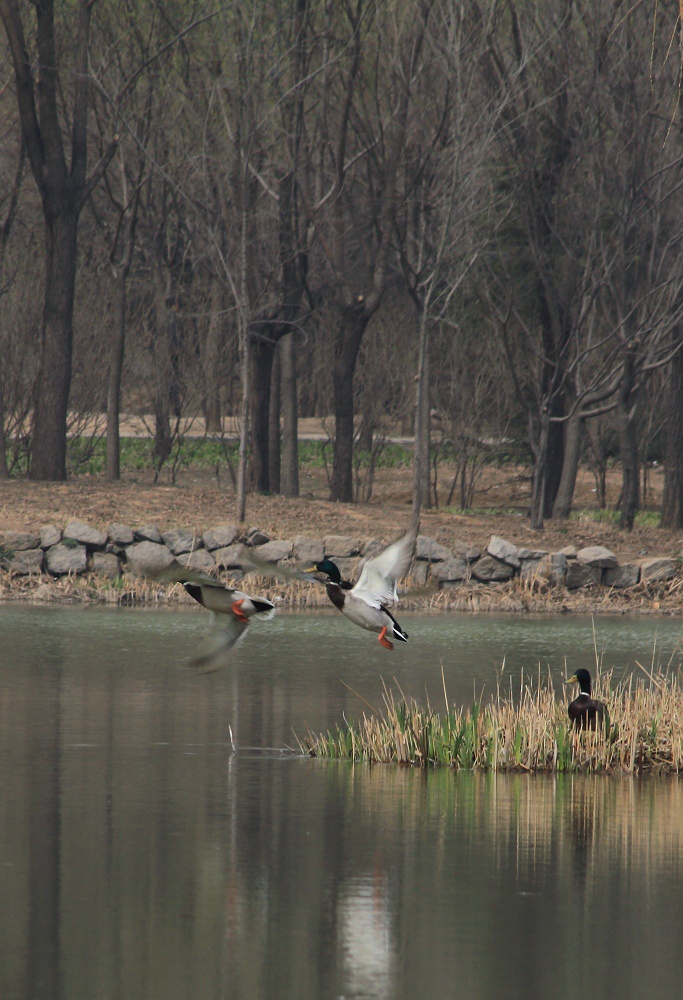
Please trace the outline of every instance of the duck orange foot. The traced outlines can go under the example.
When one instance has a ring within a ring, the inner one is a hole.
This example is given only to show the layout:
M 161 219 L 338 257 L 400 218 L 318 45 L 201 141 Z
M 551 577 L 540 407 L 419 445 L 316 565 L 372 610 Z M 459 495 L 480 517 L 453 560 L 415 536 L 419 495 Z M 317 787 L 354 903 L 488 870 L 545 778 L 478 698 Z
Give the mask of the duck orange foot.
M 381 630 L 379 634 L 378 639 L 379 643 L 384 647 L 389 650 L 393 650 L 394 647 L 392 642 L 386 638 L 387 629 L 385 625 Z
M 241 609 L 241 606 L 244 602 L 244 598 L 233 602 L 231 607 L 233 614 L 237 617 L 240 622 L 246 623 L 248 622 L 248 618 Z

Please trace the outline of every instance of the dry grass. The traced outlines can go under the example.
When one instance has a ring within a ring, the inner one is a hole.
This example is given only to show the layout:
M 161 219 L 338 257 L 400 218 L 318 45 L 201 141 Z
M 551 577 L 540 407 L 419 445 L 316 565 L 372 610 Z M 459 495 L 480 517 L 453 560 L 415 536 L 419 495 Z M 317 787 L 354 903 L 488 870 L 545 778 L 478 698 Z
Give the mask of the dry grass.
M 646 676 L 638 679 L 633 675 L 612 687 L 611 671 L 599 675 L 594 695 L 607 703 L 610 721 L 604 731 L 576 732 L 570 727 L 566 712 L 567 700 L 558 701 L 550 679 L 538 675 L 534 683 L 526 682 L 516 694 L 499 691 L 491 704 L 461 708 L 449 707 L 444 688 L 447 710 L 442 714 L 386 689 L 382 714 L 364 714 L 359 722 L 345 724 L 326 734 L 311 734 L 298 741 L 302 752 L 318 757 L 343 758 L 358 761 L 420 765 L 439 765 L 485 771 L 553 772 L 558 771 L 596 771 L 629 773 L 679 773 L 683 765 L 683 691 L 679 672 L 642 670 Z

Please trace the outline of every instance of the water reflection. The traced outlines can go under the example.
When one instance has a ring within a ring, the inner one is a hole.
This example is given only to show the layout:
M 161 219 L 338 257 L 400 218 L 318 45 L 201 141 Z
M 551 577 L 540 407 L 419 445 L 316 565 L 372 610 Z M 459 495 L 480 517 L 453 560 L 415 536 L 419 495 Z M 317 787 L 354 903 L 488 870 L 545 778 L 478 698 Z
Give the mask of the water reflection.
M 278 664 L 266 684 L 258 659 L 243 660 L 233 674 L 200 679 L 169 666 L 170 657 L 183 654 L 181 633 L 150 631 L 124 616 L 108 632 L 108 618 L 23 618 L 33 626 L 0 636 L 5 656 L 0 666 L 0 992 L 1 998 L 118 998 L 228 1000 L 421 997 L 679 997 L 683 966 L 680 953 L 683 789 L 676 778 L 643 780 L 598 776 L 491 776 L 314 761 L 244 747 L 275 744 L 303 711 L 338 712 L 329 677 L 306 664 L 306 693 L 299 698 L 298 663 Z M 228 726 L 238 723 L 241 751 L 231 754 Z

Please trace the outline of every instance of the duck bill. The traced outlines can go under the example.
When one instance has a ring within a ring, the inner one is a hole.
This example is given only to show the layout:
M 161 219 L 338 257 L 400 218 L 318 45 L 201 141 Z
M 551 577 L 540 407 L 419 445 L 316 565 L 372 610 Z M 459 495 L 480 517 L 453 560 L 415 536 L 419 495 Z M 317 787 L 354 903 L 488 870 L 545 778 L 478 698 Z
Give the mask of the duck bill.
M 565 680 L 566 685 L 567 684 L 578 683 L 578 680 L 575 674 L 569 678 Z

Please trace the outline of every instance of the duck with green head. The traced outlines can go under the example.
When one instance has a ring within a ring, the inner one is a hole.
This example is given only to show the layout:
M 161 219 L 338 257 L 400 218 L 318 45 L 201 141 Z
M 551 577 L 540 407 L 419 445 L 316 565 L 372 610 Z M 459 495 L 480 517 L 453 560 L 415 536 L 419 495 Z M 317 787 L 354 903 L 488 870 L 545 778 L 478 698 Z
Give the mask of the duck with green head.
M 407 574 L 414 554 L 418 529 L 416 525 L 407 534 L 374 557 L 367 560 L 363 565 L 359 579 L 355 585 L 342 579 L 338 566 L 328 558 L 317 563 L 308 572 L 321 572 L 327 577 L 326 591 L 331 601 L 339 611 L 361 628 L 377 633 L 380 644 L 390 650 L 394 649 L 392 640 L 406 642 L 409 636 L 400 626 L 389 610 L 389 606 L 398 602 L 397 582 Z
M 568 716 L 576 729 L 584 729 L 596 730 L 599 726 L 608 725 L 609 718 L 607 708 L 602 701 L 592 698 L 592 679 L 589 671 L 583 668 L 576 671 L 574 675 L 566 680 L 567 684 L 575 683 L 579 684 L 580 694 L 568 705 Z

